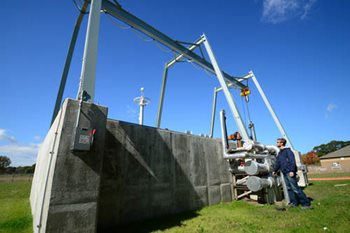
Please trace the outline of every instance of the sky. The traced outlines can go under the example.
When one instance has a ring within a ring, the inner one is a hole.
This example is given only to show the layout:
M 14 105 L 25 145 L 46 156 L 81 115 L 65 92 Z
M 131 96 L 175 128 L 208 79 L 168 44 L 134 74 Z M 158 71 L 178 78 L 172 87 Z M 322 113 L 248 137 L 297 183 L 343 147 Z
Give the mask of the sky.
M 350 86 L 350 2 L 346 0 L 209 0 L 146 1 L 120 0 L 122 7 L 175 40 L 193 42 L 205 33 L 222 70 L 234 76 L 243 76 L 253 71 L 295 148 L 302 153 L 310 152 L 313 147 L 334 140 L 350 140 L 350 95 L 348 90 Z M 63 68 L 75 21 L 79 13 L 72 1 L 50 0 L 20 1 L 2 0 L 0 11 L 0 154 L 10 157 L 13 167 L 35 164 L 38 150 L 49 129 Z M 145 109 L 144 125 L 155 126 L 164 63 L 172 59 L 174 55 L 170 50 L 108 15 L 101 13 L 95 92 L 95 103 L 108 107 L 108 118 L 137 123 L 139 108 L 132 100 L 140 94 L 140 88 L 144 86 L 144 95 L 152 100 Z M 170 67 L 164 103 L 161 127 L 181 132 L 190 131 L 196 135 L 209 134 L 213 93 L 214 88 L 219 86 L 218 79 L 192 63 L 182 62 Z M 237 89 L 231 91 L 245 124 L 251 118 L 255 125 L 258 142 L 275 145 L 276 138 L 281 136 L 267 109 L 252 82 L 247 81 L 252 93 L 249 97 L 248 110 Z M 87 15 L 81 27 L 63 98 L 75 99 L 78 91 L 87 23 Z M 226 109 L 228 132 L 235 132 L 237 128 L 223 94 L 219 92 L 216 115 L 214 137 L 220 138 L 219 110 Z

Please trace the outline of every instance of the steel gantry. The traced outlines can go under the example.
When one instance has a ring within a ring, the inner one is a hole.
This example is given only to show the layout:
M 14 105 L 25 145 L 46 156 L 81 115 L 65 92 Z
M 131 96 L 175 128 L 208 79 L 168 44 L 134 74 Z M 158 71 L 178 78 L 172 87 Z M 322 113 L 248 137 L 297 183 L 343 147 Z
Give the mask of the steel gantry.
M 156 127 L 160 127 L 167 79 L 168 69 L 176 63 L 185 59 L 190 62 L 194 62 L 207 71 L 215 75 L 221 86 L 214 89 L 213 110 L 211 120 L 210 135 L 213 136 L 213 132 L 216 107 L 216 96 L 218 91 L 223 91 L 228 104 L 238 129 L 242 136 L 242 138 L 247 144 L 256 142 L 255 132 L 253 137 L 249 137 L 247 128 L 243 122 L 233 97 L 229 89 L 234 88 L 244 90 L 249 88 L 241 82 L 251 78 L 256 86 L 272 116 L 282 136 L 287 139 L 290 146 L 294 149 L 290 140 L 277 117 L 253 72 L 250 72 L 243 77 L 237 77 L 224 72 L 219 65 L 206 35 L 203 34 L 198 40 L 186 47 L 180 42 L 171 38 L 127 11 L 115 0 L 85 0 L 81 8 L 73 34 L 62 77 L 61 83 L 56 102 L 56 105 L 52 120 L 56 117 L 60 103 L 62 102 L 62 96 L 77 36 L 83 16 L 89 4 L 90 4 L 89 16 L 87 28 L 80 80 L 79 89 L 77 99 L 83 102 L 94 102 L 96 71 L 98 40 L 101 12 L 108 14 L 129 25 L 134 29 L 143 33 L 158 42 L 169 48 L 176 54 L 175 58 L 165 64 L 158 108 L 156 123 Z M 203 44 L 209 58 L 209 61 L 205 59 L 204 55 L 199 55 L 193 51 Z M 300 155 L 296 160 L 300 166 Z
M 88 102 L 93 102 L 94 98 L 96 71 L 97 52 L 98 42 L 98 36 L 100 17 L 100 12 L 103 12 L 112 16 L 124 22 L 133 28 L 143 33 L 162 44 L 168 47 L 173 51 L 178 54 L 175 59 L 167 64 L 167 68 L 184 57 L 192 62 L 194 62 L 206 70 L 216 75 L 223 89 L 237 125 L 242 135 L 244 140 L 249 141 L 249 137 L 238 110 L 232 97 L 228 90 L 228 85 L 234 86 L 238 88 L 247 88 L 244 84 L 239 81 L 240 77 L 236 77 L 228 74 L 220 69 L 214 55 L 209 43 L 205 35 L 202 35 L 200 39 L 191 46 L 187 48 L 177 41 L 172 39 L 166 35 L 140 19 L 123 9 L 116 1 L 102 0 L 91 0 L 89 16 L 84 51 L 82 67 L 78 95 L 78 99 Z M 193 52 L 196 46 L 202 43 L 204 44 L 211 62 Z M 162 89 L 160 105 L 157 117 L 157 126 L 160 127 L 161 111 L 165 89 Z M 166 77 L 162 80 L 165 88 Z M 62 92 L 65 86 L 61 87 L 59 92 Z M 60 98 L 55 102 L 61 102 Z M 84 5 L 90 1 L 85 1 Z

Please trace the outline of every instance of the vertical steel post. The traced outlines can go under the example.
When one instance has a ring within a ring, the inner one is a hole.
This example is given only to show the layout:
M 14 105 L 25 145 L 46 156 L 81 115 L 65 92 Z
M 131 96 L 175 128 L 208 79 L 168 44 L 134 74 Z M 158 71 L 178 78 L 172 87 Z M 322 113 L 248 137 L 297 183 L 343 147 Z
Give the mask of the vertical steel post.
M 97 49 L 98 45 L 98 40 L 100 21 L 100 12 L 101 8 L 102 0 L 91 0 L 90 14 L 89 17 L 87 29 L 83 59 L 82 63 L 82 67 L 80 83 L 78 94 L 78 98 L 79 100 L 83 99 L 84 101 L 93 102 L 94 100 L 95 85 L 96 73 Z
M 242 138 L 245 142 L 250 142 L 251 140 L 248 135 L 246 127 L 244 125 L 237 107 L 230 92 L 227 84 L 225 81 L 224 77 L 215 57 L 212 50 L 207 38 L 205 35 L 202 36 L 206 38 L 204 42 L 205 47 L 207 51 L 209 57 L 221 86 L 224 93 L 227 101 L 232 113 L 238 128 L 241 134 Z
M 211 118 L 210 131 L 209 137 L 212 138 L 213 136 L 214 127 L 215 121 L 216 108 L 217 102 L 217 89 L 218 88 L 214 87 L 214 93 L 212 107 L 212 114 Z
M 161 89 L 159 102 L 158 107 L 157 117 L 156 122 L 156 127 L 159 128 L 160 126 L 162 114 L 163 105 L 165 92 L 166 85 L 167 81 L 167 77 L 169 65 L 167 62 L 164 67 L 163 77 Z
M 264 102 L 271 114 L 273 119 L 279 130 L 282 135 L 282 137 L 286 139 L 291 149 L 294 150 L 294 148 L 289 137 L 287 135 L 283 127 L 273 109 L 270 103 L 260 85 L 253 72 L 251 71 L 248 73 L 251 74 L 251 77 Z

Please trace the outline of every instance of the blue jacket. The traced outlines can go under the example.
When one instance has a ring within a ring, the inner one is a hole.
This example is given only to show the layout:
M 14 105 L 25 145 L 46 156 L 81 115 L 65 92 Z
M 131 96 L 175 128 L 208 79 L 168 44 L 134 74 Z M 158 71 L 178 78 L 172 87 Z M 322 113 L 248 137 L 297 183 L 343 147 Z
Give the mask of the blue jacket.
M 294 154 L 291 150 L 290 148 L 282 148 L 278 154 L 276 163 L 274 167 L 274 171 L 276 172 L 280 170 L 282 173 L 297 172 L 297 169 Z

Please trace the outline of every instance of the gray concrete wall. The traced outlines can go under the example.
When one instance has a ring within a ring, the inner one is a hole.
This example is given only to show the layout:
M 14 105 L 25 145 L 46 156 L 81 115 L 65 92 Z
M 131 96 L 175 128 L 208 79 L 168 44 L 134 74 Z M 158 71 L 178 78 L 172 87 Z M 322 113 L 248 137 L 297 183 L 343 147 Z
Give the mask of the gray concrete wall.
M 212 139 L 118 121 L 107 120 L 107 109 L 93 104 L 83 104 L 79 122 L 80 126 L 87 126 L 91 125 L 97 130 L 92 148 L 87 152 L 72 152 L 72 146 L 79 106 L 79 102 L 72 100 L 66 100 L 59 114 L 47 135 L 38 155 L 36 170 L 34 175 L 30 199 L 33 217 L 33 232 L 102 232 L 109 231 L 116 232 L 119 225 L 141 220 L 148 219 L 200 208 L 204 206 L 231 201 L 232 197 L 232 181 L 227 162 L 222 159 L 222 148 L 220 140 Z
M 107 124 L 103 168 L 103 174 L 101 184 L 98 217 L 98 223 L 100 231 L 117 229 L 117 225 L 139 220 L 148 219 L 185 211 L 194 210 L 208 205 L 232 201 L 232 179 L 228 169 L 228 164 L 222 157 L 222 148 L 220 140 L 212 139 L 180 133 L 118 121 L 108 120 Z
M 74 136 L 79 102 L 72 100 L 66 100 L 63 105 L 62 109 L 51 128 L 39 152 L 36 169 L 33 180 L 31 195 L 31 204 L 33 216 L 33 228 L 34 232 L 95 232 L 97 224 L 97 207 L 102 164 L 107 114 L 107 109 L 102 107 L 91 104 L 83 104 L 80 116 L 80 125 L 92 125 L 96 130 L 94 144 L 90 152 L 72 152 L 71 148 Z

